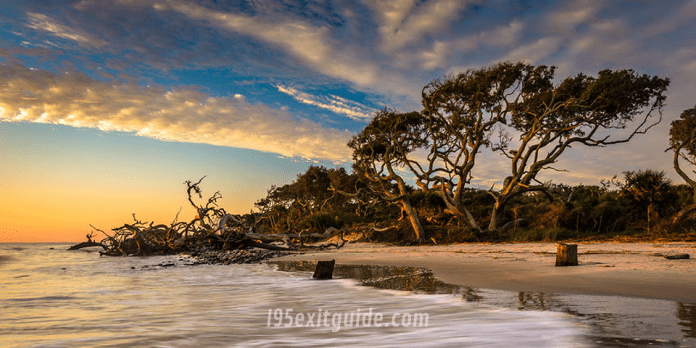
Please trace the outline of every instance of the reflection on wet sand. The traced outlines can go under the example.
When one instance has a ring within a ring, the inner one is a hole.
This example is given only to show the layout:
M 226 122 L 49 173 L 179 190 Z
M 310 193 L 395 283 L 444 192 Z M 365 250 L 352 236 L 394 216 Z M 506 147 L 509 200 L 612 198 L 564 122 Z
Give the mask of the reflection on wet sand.
M 627 297 L 562 294 L 551 294 L 535 292 L 512 292 L 474 288 L 444 283 L 435 278 L 430 270 L 416 267 L 365 265 L 348 265 L 336 264 L 334 268 L 334 277 L 355 279 L 359 284 L 384 289 L 411 291 L 428 294 L 451 294 L 467 302 L 485 305 L 522 310 L 532 310 L 562 312 L 571 315 L 592 329 L 592 341 L 601 347 L 687 347 L 696 346 L 696 304 L 687 304 L 670 301 Z M 274 261 L 268 262 L 282 271 L 299 271 L 314 272 L 316 263 L 311 261 Z
M 685 337 L 696 338 L 696 304 L 692 304 L 688 303 L 686 304 L 679 302 L 677 305 L 677 315 L 679 319 L 679 323 L 682 327 L 682 331 L 685 335 Z
M 12 257 L 5 255 L 0 255 L 0 265 L 4 264 L 12 260 Z
M 354 279 L 361 285 L 384 289 L 408 291 L 430 294 L 462 294 L 463 299 L 467 301 L 477 301 L 479 298 L 474 289 L 445 283 L 435 278 L 430 270 L 422 268 L 399 266 L 359 265 L 347 265 L 335 264 L 334 269 L 334 277 Z M 271 261 L 267 263 L 277 266 L 278 270 L 285 271 L 302 271 L 313 272 L 317 264 L 311 261 Z

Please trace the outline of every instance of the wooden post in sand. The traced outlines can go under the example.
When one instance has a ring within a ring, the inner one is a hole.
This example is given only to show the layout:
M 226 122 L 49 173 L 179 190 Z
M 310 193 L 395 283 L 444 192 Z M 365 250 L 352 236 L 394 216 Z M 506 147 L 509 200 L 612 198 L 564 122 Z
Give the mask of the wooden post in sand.
M 558 243 L 557 246 L 556 261 L 555 266 L 578 266 L 577 244 L 572 244 Z
M 332 279 L 332 275 L 335 263 L 335 259 L 330 261 L 318 261 L 316 267 L 313 277 L 315 279 Z

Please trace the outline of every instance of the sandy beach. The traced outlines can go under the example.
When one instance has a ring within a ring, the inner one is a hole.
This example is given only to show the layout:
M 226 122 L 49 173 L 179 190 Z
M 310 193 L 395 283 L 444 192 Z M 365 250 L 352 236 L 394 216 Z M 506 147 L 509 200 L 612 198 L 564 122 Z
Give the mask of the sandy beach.
M 578 243 L 579 266 L 555 267 L 556 243 L 482 244 L 463 244 L 436 246 L 401 247 L 367 243 L 346 244 L 342 249 L 325 252 L 311 252 L 285 256 L 276 260 L 295 261 L 328 260 L 335 259 L 338 264 L 394 265 L 430 268 L 439 280 L 447 283 L 475 288 L 495 289 L 499 290 L 598 295 L 613 295 L 670 300 L 696 304 L 696 247 L 696 243 L 667 242 L 663 243 Z M 679 260 L 668 260 L 664 255 L 690 254 L 691 259 Z

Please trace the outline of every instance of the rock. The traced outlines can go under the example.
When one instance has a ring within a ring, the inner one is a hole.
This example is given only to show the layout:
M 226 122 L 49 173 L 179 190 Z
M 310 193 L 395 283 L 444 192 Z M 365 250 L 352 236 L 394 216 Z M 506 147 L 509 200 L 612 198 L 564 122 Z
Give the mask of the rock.
M 227 265 L 232 264 L 257 263 L 275 257 L 286 255 L 287 252 L 262 249 L 229 250 L 221 250 L 202 249 L 191 252 L 191 257 L 195 260 L 193 264 L 222 264 Z
M 668 255 L 664 257 L 667 259 L 673 260 L 678 259 L 689 259 L 690 257 L 690 255 L 688 254 L 677 254 L 673 255 Z

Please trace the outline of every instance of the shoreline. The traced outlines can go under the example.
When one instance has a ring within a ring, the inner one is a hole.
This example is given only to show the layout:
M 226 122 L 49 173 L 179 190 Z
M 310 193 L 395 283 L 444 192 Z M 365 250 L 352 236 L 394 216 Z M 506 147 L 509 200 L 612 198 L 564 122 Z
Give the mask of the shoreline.
M 634 243 L 607 243 L 579 242 L 578 247 L 579 266 L 555 267 L 556 243 L 472 244 L 459 244 L 435 246 L 389 246 L 371 243 L 358 243 L 346 244 L 342 249 L 327 251 L 310 251 L 274 258 L 273 261 L 292 261 L 335 260 L 338 264 L 361 265 L 410 266 L 430 269 L 437 279 L 445 283 L 473 288 L 525 292 L 619 296 L 666 300 L 688 303 L 696 303 L 696 259 L 668 260 L 663 256 L 678 254 L 689 254 L 696 258 L 696 242 Z

